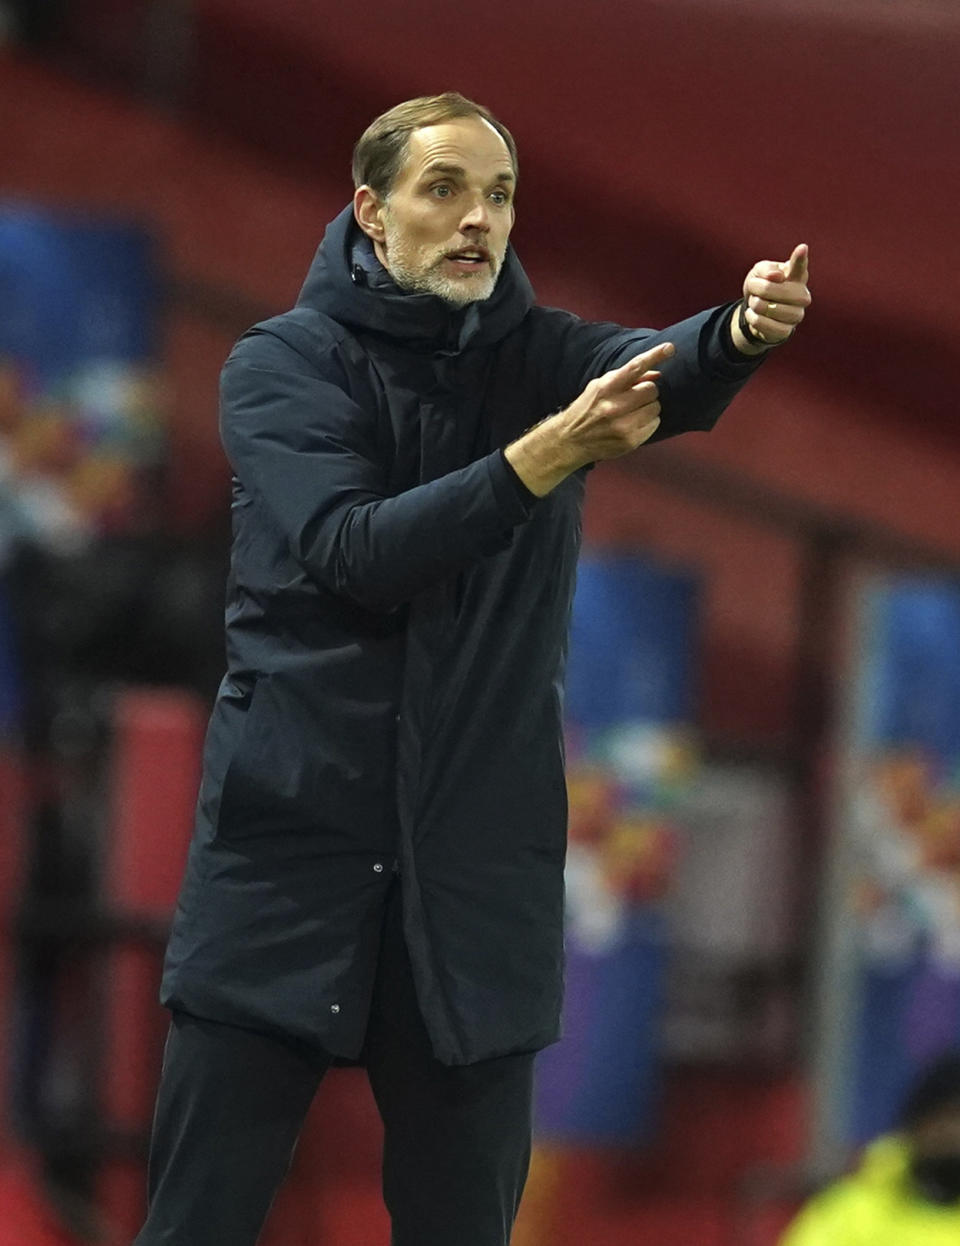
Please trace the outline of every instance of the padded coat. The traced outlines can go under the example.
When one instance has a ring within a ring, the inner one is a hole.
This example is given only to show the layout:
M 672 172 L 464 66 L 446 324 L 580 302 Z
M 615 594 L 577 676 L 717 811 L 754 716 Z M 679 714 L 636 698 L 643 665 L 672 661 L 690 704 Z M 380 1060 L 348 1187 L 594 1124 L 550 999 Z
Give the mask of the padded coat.
M 561 726 L 563 669 L 587 471 L 578 472 L 540 501 L 527 494 L 505 461 L 501 449 L 538 420 L 568 405 L 592 379 L 663 339 L 675 342 L 678 352 L 663 368 L 659 438 L 711 426 L 756 366 L 735 353 L 722 328 L 730 307 L 709 310 L 660 333 L 585 322 L 571 313 L 540 307 L 511 249 L 491 299 L 456 310 L 431 295 L 400 292 L 364 246 L 347 208 L 328 228 L 295 309 L 255 326 L 234 346 L 222 373 L 221 434 L 234 474 L 234 539 L 226 616 L 228 667 L 209 725 L 195 831 L 166 959 L 161 999 L 202 1017 L 289 1034 L 349 1059 L 361 1058 L 386 890 L 399 873 L 407 941 L 422 1012 L 438 1059 L 455 1065 L 546 1045 L 558 1037 L 562 982 L 566 809 Z

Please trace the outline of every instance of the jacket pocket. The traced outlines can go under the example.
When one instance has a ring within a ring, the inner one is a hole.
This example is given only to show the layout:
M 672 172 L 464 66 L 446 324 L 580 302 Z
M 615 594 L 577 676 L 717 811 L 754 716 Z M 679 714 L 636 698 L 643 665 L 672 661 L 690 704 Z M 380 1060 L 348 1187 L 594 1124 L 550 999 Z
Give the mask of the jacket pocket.
M 264 675 L 256 680 L 239 731 L 239 735 L 223 776 L 217 823 L 217 836 L 229 840 L 247 837 L 279 829 L 299 829 L 310 825 L 311 805 L 307 793 L 309 786 L 304 770 L 304 740 L 308 731 L 308 725 L 296 722 L 289 706 L 280 706 L 272 677 Z

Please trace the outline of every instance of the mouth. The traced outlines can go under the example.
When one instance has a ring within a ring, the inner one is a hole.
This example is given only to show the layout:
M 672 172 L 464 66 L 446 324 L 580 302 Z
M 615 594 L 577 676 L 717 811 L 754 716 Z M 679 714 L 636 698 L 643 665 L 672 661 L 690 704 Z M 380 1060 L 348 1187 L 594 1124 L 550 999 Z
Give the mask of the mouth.
M 484 247 L 469 247 L 445 254 L 445 258 L 460 271 L 466 272 L 479 270 L 490 263 L 490 252 Z

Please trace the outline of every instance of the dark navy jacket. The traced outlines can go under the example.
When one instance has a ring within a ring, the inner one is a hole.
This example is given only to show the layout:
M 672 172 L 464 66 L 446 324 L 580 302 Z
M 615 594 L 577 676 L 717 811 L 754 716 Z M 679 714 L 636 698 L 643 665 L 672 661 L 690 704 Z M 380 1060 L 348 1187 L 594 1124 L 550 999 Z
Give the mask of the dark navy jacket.
M 576 473 L 539 502 L 525 493 L 500 450 L 539 419 L 570 404 L 588 381 L 661 340 L 675 341 L 678 354 L 663 367 L 661 437 L 711 426 L 756 365 L 737 356 L 720 326 L 730 308 L 707 311 L 661 333 L 586 322 L 567 312 L 535 306 L 530 285 L 511 250 L 491 299 L 455 310 L 431 295 L 401 293 L 376 264 L 357 263 L 357 232 L 348 208 L 328 228 L 295 309 L 258 325 L 236 343 L 222 374 L 222 436 L 234 473 L 234 548 L 227 606 L 228 669 L 209 726 L 196 828 L 167 956 L 163 1002 L 207 1018 L 295 1035 L 349 1059 L 361 1053 L 387 887 L 399 872 L 405 927 L 420 1002 L 437 1057 L 451 1065 L 544 1046 L 557 1038 L 562 988 L 563 890 L 566 814 L 561 728 L 562 679 L 586 472 Z

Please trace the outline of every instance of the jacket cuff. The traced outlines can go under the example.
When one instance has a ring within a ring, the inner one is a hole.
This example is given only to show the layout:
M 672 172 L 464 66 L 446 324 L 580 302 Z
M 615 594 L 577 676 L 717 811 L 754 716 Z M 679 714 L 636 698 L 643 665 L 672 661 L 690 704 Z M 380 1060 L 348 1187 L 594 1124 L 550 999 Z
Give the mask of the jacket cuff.
M 701 362 L 711 375 L 720 379 L 740 380 L 748 376 L 766 359 L 770 352 L 765 351 L 758 355 L 745 355 L 737 349 L 733 341 L 731 326 L 731 319 L 734 309 L 740 304 L 738 300 L 718 308 L 714 311 L 701 332 L 700 348 Z
M 488 456 L 486 460 L 490 481 L 502 515 L 507 524 L 514 526 L 523 522 L 529 518 L 538 499 L 527 489 L 505 458 L 504 451 L 500 449 Z
M 504 465 L 522 503 L 531 509 L 538 499 L 536 495 L 531 492 L 523 482 L 505 455 L 505 450 L 501 449 L 500 454 Z

